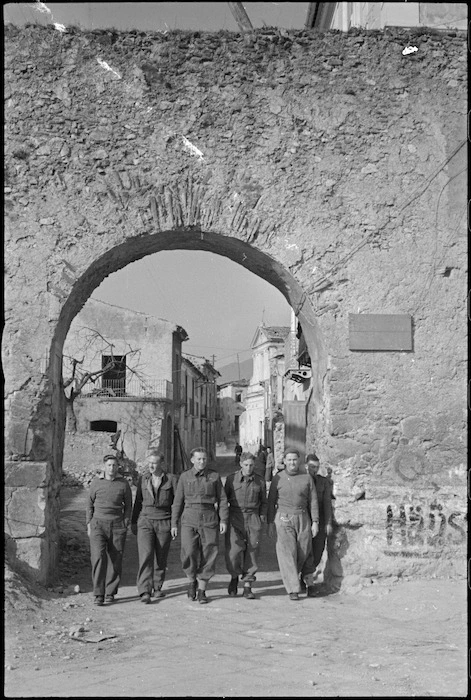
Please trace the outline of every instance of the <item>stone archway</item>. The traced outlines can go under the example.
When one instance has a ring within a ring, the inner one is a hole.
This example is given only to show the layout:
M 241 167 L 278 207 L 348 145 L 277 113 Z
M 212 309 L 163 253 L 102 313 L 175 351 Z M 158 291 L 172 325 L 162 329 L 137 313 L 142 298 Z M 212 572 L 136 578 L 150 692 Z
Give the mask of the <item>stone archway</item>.
M 62 348 L 72 320 L 105 277 L 139 259 L 160 251 L 182 249 L 212 252 L 229 258 L 273 285 L 283 294 L 301 322 L 314 369 L 312 383 L 310 419 L 317 422 L 317 426 L 311 425 L 313 430 L 322 431 L 323 379 L 327 364 L 327 357 L 313 309 L 306 292 L 288 269 L 274 257 L 255 245 L 238 238 L 194 225 L 190 227 L 180 227 L 128 238 L 95 258 L 79 278 L 74 280 L 67 298 L 64 302 L 55 327 L 48 355 L 50 359 L 42 392 L 28 428 L 30 449 L 28 466 L 33 470 L 35 464 L 42 465 L 45 470 L 42 480 L 44 503 L 44 514 L 46 526 L 39 533 L 37 564 L 31 567 L 34 573 L 35 568 L 40 569 L 39 579 L 48 580 L 52 577 L 57 559 L 58 526 L 59 512 L 58 499 L 65 430 L 65 405 L 62 387 Z M 21 553 L 15 552 L 21 560 Z
M 6 529 L 18 559 L 43 581 L 54 568 L 63 423 L 61 349 L 71 321 L 103 278 L 134 260 L 159 250 L 177 248 L 212 250 L 237 262 L 277 287 L 298 315 L 315 368 L 309 423 L 317 429 L 321 459 L 335 470 L 337 517 L 362 526 L 347 559 L 353 572 L 363 565 L 379 570 L 435 569 L 437 551 L 446 564 L 457 559 L 462 547 L 454 519 L 465 512 L 465 422 L 463 416 L 464 336 L 458 329 L 463 318 L 465 233 L 459 213 L 465 201 L 463 166 L 465 131 L 463 115 L 465 36 L 437 36 L 439 52 L 403 57 L 395 33 L 327 34 L 323 37 L 299 31 L 280 37 L 267 28 L 249 35 L 191 32 L 149 33 L 58 31 L 41 27 L 9 28 L 6 33 L 5 272 L 5 327 L 3 337 L 3 365 L 5 377 Z M 437 497 L 449 517 L 446 547 L 431 552 L 413 537 L 414 518 L 408 524 L 415 550 L 391 549 L 384 529 L 390 506 L 430 507 Z M 361 314 L 409 314 L 414 320 L 414 353 L 350 351 L 349 316 Z M 413 489 L 398 464 L 407 463 L 415 480 Z M 454 73 L 436 77 L 444 57 Z M 350 502 L 352 492 L 363 494 L 367 497 Z M 49 360 L 45 370 L 41 361 L 48 350 Z
M 61 357 L 63 344 L 73 318 L 106 276 L 145 256 L 164 250 L 186 249 L 212 252 L 229 258 L 273 285 L 283 294 L 301 322 L 314 368 L 311 397 L 312 408 L 309 413 L 311 420 L 322 415 L 323 393 L 323 378 L 326 369 L 327 357 L 313 309 L 304 290 L 291 273 L 277 260 L 254 246 L 236 238 L 194 227 L 190 230 L 173 230 L 132 238 L 117 246 L 95 260 L 77 282 L 63 307 L 51 345 L 50 380 L 54 386 L 61 386 L 61 364 L 53 359 Z M 63 410 L 62 401 L 53 402 L 53 424 L 58 432 L 52 439 L 53 451 L 53 463 L 61 465 Z M 41 441 L 50 442 L 46 435 L 41 435 Z M 320 423 L 315 429 L 321 430 Z

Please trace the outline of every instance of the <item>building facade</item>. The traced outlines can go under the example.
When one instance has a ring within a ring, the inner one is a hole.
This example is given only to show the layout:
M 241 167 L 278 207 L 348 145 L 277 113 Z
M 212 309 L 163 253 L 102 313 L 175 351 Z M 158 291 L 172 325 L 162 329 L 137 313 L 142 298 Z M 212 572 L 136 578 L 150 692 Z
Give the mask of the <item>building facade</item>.
M 184 329 L 172 322 L 95 300 L 90 298 L 72 323 L 64 346 L 63 373 L 65 385 L 71 376 L 76 363 L 76 377 L 65 390 L 67 396 L 79 386 L 80 378 L 89 373 L 90 378 L 73 401 L 73 426 L 68 419 L 63 462 L 64 469 L 89 468 L 100 461 L 104 453 L 109 450 L 110 436 L 115 436 L 116 446 L 130 459 L 139 463 L 144 462 L 147 450 L 154 447 L 164 454 L 168 468 L 174 472 L 174 440 L 175 406 L 178 399 L 178 384 L 175 380 L 180 371 L 182 344 L 188 337 Z
M 224 444 L 226 449 L 232 451 L 236 443 L 240 443 L 240 418 L 246 409 L 246 405 L 247 389 L 249 382 L 246 378 L 225 383 L 218 386 L 217 409 L 217 443 Z
M 191 466 L 189 459 L 190 452 L 194 447 L 203 446 L 207 451 L 210 462 L 214 460 L 216 452 L 216 427 L 217 383 L 218 371 L 204 358 L 200 358 L 186 354 L 182 357 L 180 373 L 180 400 L 176 410 L 177 421 L 175 428 L 176 447 L 175 452 L 175 471 L 178 473 Z
M 262 324 L 256 331 L 252 342 L 253 372 L 247 388 L 245 400 L 245 411 L 240 417 L 239 425 L 240 431 L 240 443 L 243 448 L 256 453 L 261 445 L 272 445 L 272 423 L 277 406 L 281 405 L 282 399 L 282 385 L 284 370 L 284 344 L 291 328 L 283 326 L 266 326 Z
M 363 28 L 369 30 L 381 30 L 387 27 L 427 27 L 439 30 L 458 29 L 467 30 L 467 3 L 423 3 L 407 2 L 338 2 L 312 3 L 315 12 L 313 26 L 321 30 L 332 29 L 347 31 L 354 27 Z

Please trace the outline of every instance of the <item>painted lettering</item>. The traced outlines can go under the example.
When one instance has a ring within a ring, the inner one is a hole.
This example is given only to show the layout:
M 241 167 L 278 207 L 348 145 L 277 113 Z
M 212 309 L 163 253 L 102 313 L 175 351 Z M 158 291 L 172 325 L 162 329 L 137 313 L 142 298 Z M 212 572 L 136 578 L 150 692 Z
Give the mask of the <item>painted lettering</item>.
M 388 547 L 385 553 L 392 556 L 408 556 L 435 557 L 446 544 L 457 544 L 465 540 L 466 535 L 465 528 L 456 522 L 459 518 L 463 518 L 463 526 L 466 516 L 458 511 L 454 511 L 446 517 L 443 505 L 434 501 L 428 507 L 421 504 L 402 504 L 398 506 L 388 505 L 386 509 L 386 540 Z

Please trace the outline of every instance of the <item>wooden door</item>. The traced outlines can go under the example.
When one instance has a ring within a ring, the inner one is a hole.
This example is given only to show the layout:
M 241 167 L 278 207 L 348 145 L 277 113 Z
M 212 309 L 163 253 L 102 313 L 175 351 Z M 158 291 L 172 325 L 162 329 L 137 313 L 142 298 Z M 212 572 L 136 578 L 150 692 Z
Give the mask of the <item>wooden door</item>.
M 291 447 L 299 451 L 301 458 L 301 463 L 304 462 L 306 446 L 306 439 L 307 407 L 305 401 L 283 401 L 283 413 L 285 428 L 285 435 L 284 439 L 285 445 L 285 449 Z

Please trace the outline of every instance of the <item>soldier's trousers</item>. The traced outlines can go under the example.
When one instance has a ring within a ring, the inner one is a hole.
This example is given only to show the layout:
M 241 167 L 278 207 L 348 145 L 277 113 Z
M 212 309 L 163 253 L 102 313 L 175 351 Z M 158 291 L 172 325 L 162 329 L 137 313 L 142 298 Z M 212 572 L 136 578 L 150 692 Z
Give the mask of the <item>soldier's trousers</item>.
M 93 590 L 94 595 L 116 595 L 121 578 L 122 562 L 127 531 L 122 519 L 114 520 L 105 520 L 93 518 L 90 522 L 90 544 Z
M 218 552 L 219 519 L 214 507 L 203 509 L 186 507 L 182 515 L 181 524 L 181 559 L 183 570 L 189 580 L 193 581 L 197 579 L 207 581 L 212 578 L 215 572 L 216 559 Z
M 320 517 L 318 534 L 312 539 L 312 552 L 305 565 L 302 571 L 303 576 L 308 573 L 308 569 L 312 568 L 312 573 L 317 569 L 322 558 L 326 542 L 326 527 L 324 519 Z
M 160 589 L 164 581 L 168 555 L 171 542 L 171 524 L 170 519 L 158 520 L 148 518 L 140 515 L 137 525 L 137 540 L 139 559 L 139 568 L 137 578 L 137 587 L 139 595 Z
M 314 573 L 312 555 L 312 542 L 311 521 L 307 512 L 289 513 L 278 511 L 275 517 L 275 522 L 277 534 L 276 551 L 278 563 L 283 583 L 287 593 L 300 592 L 299 574 L 302 570 L 305 574 Z
M 255 574 L 258 570 L 257 555 L 260 540 L 261 520 L 257 512 L 245 513 L 241 511 L 230 510 L 230 519 L 225 540 L 225 555 L 226 567 L 232 578 L 240 575 L 243 582 L 251 582 L 256 580 Z

